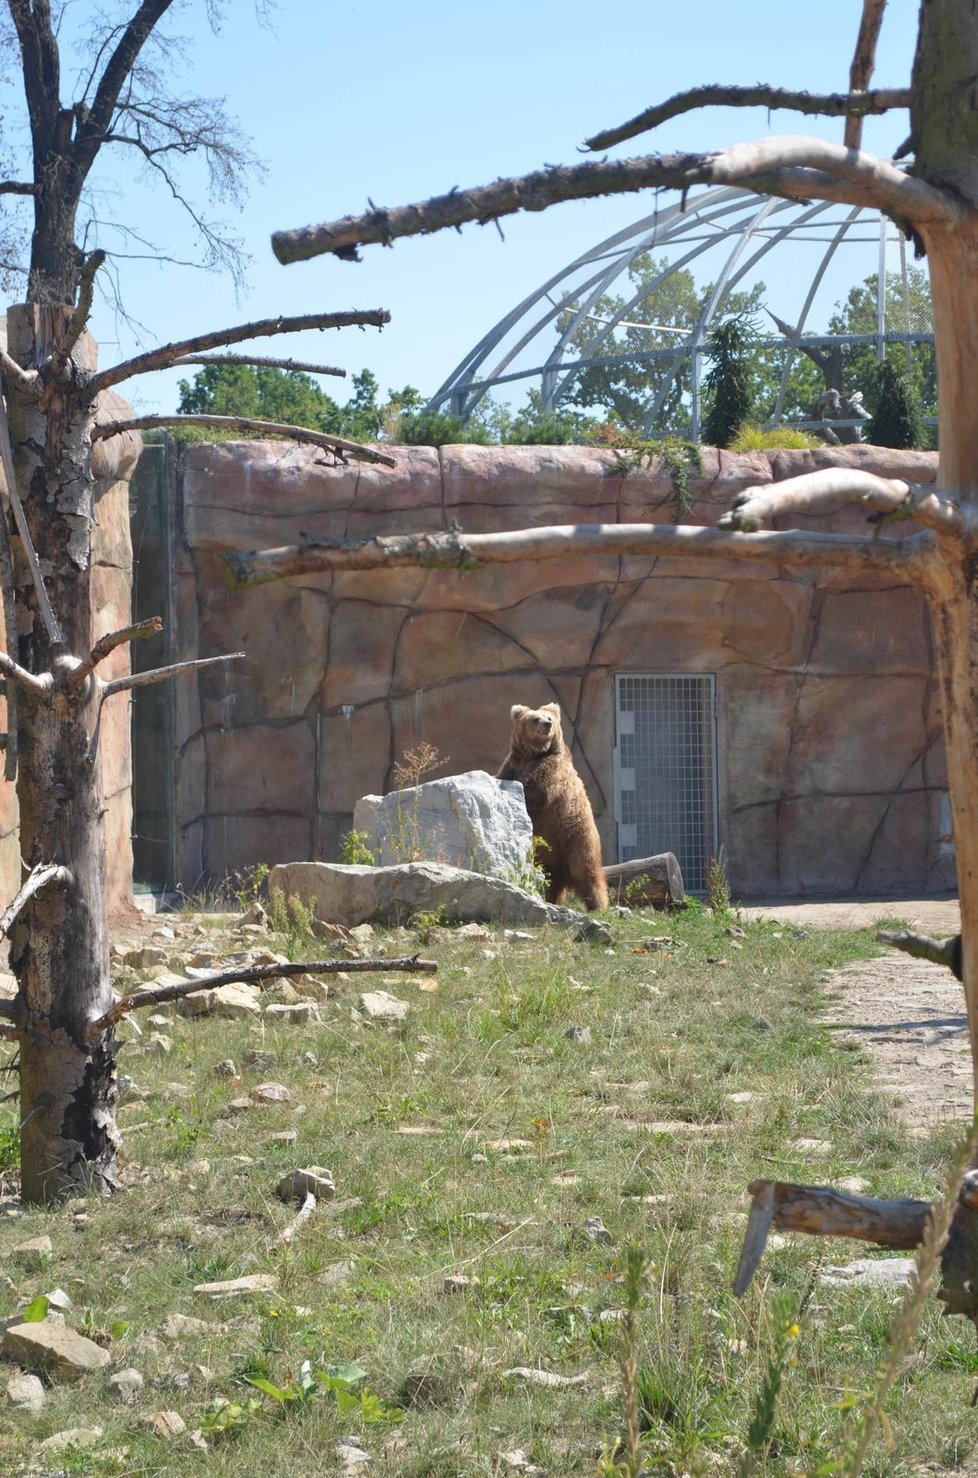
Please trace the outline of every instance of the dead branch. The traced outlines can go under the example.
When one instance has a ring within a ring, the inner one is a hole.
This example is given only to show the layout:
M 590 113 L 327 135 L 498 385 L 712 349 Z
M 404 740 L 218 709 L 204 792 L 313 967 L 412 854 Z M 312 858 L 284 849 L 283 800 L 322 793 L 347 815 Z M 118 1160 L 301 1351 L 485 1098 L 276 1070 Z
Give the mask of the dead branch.
M 850 69 L 850 89 L 852 93 L 863 97 L 867 96 L 866 89 L 875 67 L 876 49 L 886 0 L 864 0 L 860 25 L 852 63 Z M 844 143 L 847 148 L 857 149 L 861 148 L 863 112 L 852 112 L 847 117 L 844 134 Z M 909 96 L 903 106 L 909 106 Z
M 0 652 L 0 672 L 11 682 L 16 684 L 37 698 L 45 697 L 51 689 L 52 680 L 49 674 L 38 676 L 29 672 L 18 664 L 4 652 Z
M 104 685 L 101 696 L 102 701 L 114 694 L 142 686 L 151 685 L 181 674 L 244 658 L 247 654 L 241 651 L 227 654 L 172 664 L 163 667 L 130 674 L 112 680 Z
M 466 535 L 458 531 L 373 537 L 365 539 L 318 539 L 307 536 L 301 545 L 261 551 L 237 551 L 222 556 L 233 580 L 240 587 L 286 576 L 340 570 L 380 569 L 415 565 L 425 568 L 471 569 L 478 565 L 557 558 L 636 555 L 743 560 L 756 558 L 796 566 L 824 565 L 902 573 L 909 580 L 923 581 L 927 560 L 933 546 L 932 534 L 920 533 L 907 538 L 882 540 L 858 536 L 814 532 L 776 531 L 737 533 L 715 528 L 637 523 L 552 526 L 498 533 Z
M 0 936 L 6 935 L 10 927 L 31 898 L 45 888 L 54 884 L 64 887 L 68 886 L 71 880 L 71 872 L 66 868 L 56 864 L 38 864 L 32 870 L 13 899 L 0 916 Z
M 7 497 L 13 512 L 16 526 L 31 573 L 38 604 L 50 642 L 54 645 L 63 645 L 64 638 L 49 599 L 40 568 L 19 494 L 9 434 L 8 418 L 5 405 L 0 401 L 0 467 L 6 487 Z
M 717 84 L 706 84 L 672 96 L 661 104 L 652 106 L 624 124 L 601 131 L 584 142 L 587 149 L 600 152 L 650 130 L 675 117 L 710 105 L 738 107 L 762 106 L 769 110 L 784 109 L 807 115 L 854 118 L 884 113 L 892 109 L 909 106 L 910 92 L 909 88 L 867 91 L 855 87 L 847 94 L 814 94 L 807 91 L 796 91 L 760 84 L 753 86 L 725 86 Z
M 60 378 L 64 373 L 73 350 L 87 323 L 91 312 L 94 293 L 94 281 L 96 273 L 106 260 L 107 253 L 101 248 L 90 254 L 83 265 L 80 275 L 78 301 L 67 326 L 51 357 L 50 368 L 56 378 Z
M 33 183 L 8 180 L 6 181 L 0 181 L 0 194 L 35 195 L 37 186 Z
M 153 414 L 129 419 L 99 423 L 92 430 L 92 441 L 104 439 L 130 431 L 170 426 L 195 425 L 227 430 L 251 431 L 270 436 L 283 437 L 298 443 L 318 446 L 336 454 L 342 460 L 346 455 L 355 459 L 392 467 L 397 466 L 395 458 L 365 446 L 333 435 L 293 425 L 253 418 L 204 414 L 180 414 L 168 415 Z
M 26 370 L 13 359 L 5 349 L 0 348 L 0 373 L 6 379 L 16 384 L 24 395 L 36 395 L 40 389 L 40 378 L 37 370 Z
M 275 1240 L 279 1244 L 289 1245 L 302 1225 L 312 1216 L 317 1206 L 317 1197 L 309 1190 L 305 1195 L 301 1208 L 294 1218 L 282 1231 Z
M 855 469 L 829 468 L 768 484 L 749 487 L 735 497 L 732 508 L 718 519 L 718 527 L 754 533 L 764 522 L 777 517 L 795 515 L 820 516 L 849 503 L 858 502 L 885 513 L 911 519 L 930 529 L 962 528 L 963 523 L 959 505 L 947 495 L 897 479 L 889 479 Z
M 908 931 L 878 931 L 876 937 L 879 942 L 886 943 L 914 957 L 942 965 L 951 970 L 958 980 L 962 980 L 961 939 L 960 933 L 942 941 Z
M 95 644 L 86 658 L 71 673 L 68 680 L 68 686 L 75 689 L 80 688 L 98 665 L 118 647 L 132 641 L 158 634 L 163 630 L 162 617 L 154 616 L 132 626 L 102 636 Z
M 373 210 L 321 225 L 274 233 L 271 243 L 278 261 L 288 264 L 329 252 L 356 261 L 356 247 L 373 243 L 390 244 L 397 238 L 427 233 L 471 222 L 485 223 L 523 210 L 541 211 L 558 202 L 667 186 L 684 190 L 696 185 L 737 185 L 785 198 L 841 200 L 871 206 L 916 225 L 957 220 L 963 208 L 946 193 L 907 175 L 889 163 L 826 141 L 785 135 L 703 154 L 652 155 L 628 160 L 591 162 L 571 167 L 551 167 L 519 178 L 504 178 L 488 186 L 456 191 L 402 208 Z
M 91 383 L 93 394 L 140 374 L 170 366 L 177 360 L 187 355 L 256 338 L 314 329 L 375 326 L 379 328 L 390 322 L 390 314 L 385 310 L 353 311 L 267 319 L 199 335 L 163 346 L 108 368 L 95 375 Z
M 281 359 L 262 356 L 229 354 L 225 355 L 186 355 L 172 361 L 172 368 L 188 365 L 245 365 L 275 368 L 290 372 L 297 372 L 340 377 L 346 377 L 347 371 L 342 368 L 288 359 Z
M 382 960 L 336 960 L 280 963 L 234 968 L 207 976 L 133 993 L 117 1001 L 106 1015 L 90 1025 L 89 1031 L 96 1034 L 111 1026 L 130 1011 L 182 998 L 200 991 L 234 983 L 251 983 L 265 980 L 309 974 L 318 975 L 330 973 L 365 973 L 383 971 L 404 972 L 425 971 L 431 974 L 437 970 L 437 962 L 413 956 Z

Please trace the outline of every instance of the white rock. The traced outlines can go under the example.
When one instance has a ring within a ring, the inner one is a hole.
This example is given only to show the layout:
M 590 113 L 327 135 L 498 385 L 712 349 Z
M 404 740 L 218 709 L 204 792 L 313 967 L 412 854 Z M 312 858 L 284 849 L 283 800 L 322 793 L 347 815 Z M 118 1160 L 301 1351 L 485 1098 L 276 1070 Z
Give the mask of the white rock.
M 360 1005 L 367 1018 L 373 1021 L 400 1021 L 406 1018 L 410 1009 L 409 1004 L 385 991 L 379 990 L 374 992 L 365 992 L 359 996 Z
M 525 870 L 532 845 L 532 827 L 526 809 L 522 785 L 516 782 L 496 780 L 481 769 L 429 782 L 384 796 L 366 796 L 355 802 L 354 829 L 365 834 L 366 843 L 380 865 L 396 864 L 419 854 L 429 860 L 496 876 L 516 876 Z
M 27 1373 L 16 1373 L 8 1378 L 6 1385 L 6 1393 L 9 1404 L 14 1407 L 34 1411 L 41 1410 L 45 1400 L 45 1389 L 42 1382 L 37 1376 Z

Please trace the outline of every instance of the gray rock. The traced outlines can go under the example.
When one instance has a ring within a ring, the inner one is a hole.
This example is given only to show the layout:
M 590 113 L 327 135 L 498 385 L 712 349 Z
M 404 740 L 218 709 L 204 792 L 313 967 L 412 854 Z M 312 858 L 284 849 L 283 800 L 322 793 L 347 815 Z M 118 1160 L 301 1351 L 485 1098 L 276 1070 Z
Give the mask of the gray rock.
M 232 1059 L 225 1059 L 215 1064 L 213 1071 L 216 1076 L 228 1080 L 236 1080 L 238 1076 L 237 1067 Z
M 880 1287 L 903 1287 L 908 1282 L 916 1261 L 912 1258 L 866 1258 L 856 1260 L 845 1265 L 827 1267 L 820 1276 L 819 1282 L 823 1284 L 845 1284 L 851 1286 Z
M 11 1259 L 21 1268 L 29 1270 L 36 1270 L 42 1267 L 50 1258 L 53 1250 L 50 1237 L 45 1235 L 24 1242 L 15 1246 L 11 1254 Z
M 42 1369 L 51 1375 L 73 1377 L 104 1367 L 110 1363 L 109 1352 L 73 1330 L 46 1320 L 32 1323 L 22 1323 L 9 1327 L 3 1336 L 2 1349 L 3 1355 L 23 1366 Z
M 181 1314 L 170 1314 L 159 1327 L 159 1334 L 166 1340 L 175 1341 L 193 1337 L 215 1338 L 224 1336 L 227 1332 L 228 1326 Z
M 245 1296 L 253 1296 L 274 1291 L 278 1285 L 278 1276 L 273 1274 L 254 1274 L 234 1279 L 195 1285 L 194 1294 L 216 1300 L 232 1297 Z
M 367 845 L 380 865 L 398 864 L 418 855 L 430 860 L 500 877 L 518 876 L 526 869 L 532 846 L 532 829 L 520 783 L 497 780 L 484 771 L 477 770 L 428 782 L 384 796 L 366 796 L 355 802 L 354 828 L 365 835 Z
M 607 1244 L 611 1242 L 612 1238 L 610 1233 L 599 1216 L 594 1216 L 585 1220 L 582 1229 L 584 1237 L 590 1242 L 595 1243 Z
M 144 1378 L 140 1372 L 133 1368 L 127 1368 L 111 1374 L 108 1381 L 108 1388 L 112 1396 L 118 1401 L 124 1404 L 131 1405 L 135 1404 L 144 1385 Z
M 250 1098 L 256 1103 L 262 1104 L 273 1103 L 286 1103 L 291 1101 L 291 1092 L 285 1085 L 275 1082 L 264 1082 L 250 1089 Z
M 277 1053 L 261 1049 L 247 1049 L 243 1055 L 243 1061 L 245 1065 L 258 1071 L 264 1071 L 274 1065 L 277 1059 Z
M 37 1411 L 41 1409 L 45 1400 L 45 1390 L 43 1384 L 36 1375 L 20 1372 L 10 1376 L 6 1383 L 6 1395 L 9 1404 L 16 1408 Z
M 78 1447 L 91 1446 L 98 1442 L 102 1437 L 104 1430 L 100 1427 L 87 1428 L 77 1427 L 63 1430 L 53 1434 L 38 1444 L 37 1452 L 52 1452 L 68 1446 Z
M 260 992 L 257 986 L 241 982 L 201 990 L 193 994 L 178 998 L 175 1004 L 178 1014 L 185 1016 L 194 1016 L 211 1014 L 228 1019 L 241 1019 L 257 1016 L 260 1012 Z
M 369 1020 L 384 1022 L 396 1022 L 404 1020 L 408 1015 L 410 1008 L 408 1004 L 386 991 L 363 992 L 359 997 L 361 1009 Z
M 264 1008 L 263 1017 L 269 1021 L 278 1021 L 296 1024 L 311 1024 L 320 1020 L 318 1006 L 312 1001 L 300 1001 L 292 1003 L 273 1003 Z
M 335 1185 L 331 1171 L 320 1166 L 310 1166 L 288 1172 L 279 1182 L 276 1191 L 277 1196 L 284 1201 L 302 1201 L 307 1194 L 311 1193 L 319 1199 L 332 1199 L 335 1195 Z
M 269 876 L 269 890 L 311 901 L 317 919 L 352 926 L 368 921 L 386 925 L 404 923 L 416 913 L 440 911 L 443 922 L 497 921 L 509 926 L 548 924 L 577 931 L 586 937 L 611 941 L 606 927 L 584 914 L 549 903 L 499 878 L 434 863 L 416 863 L 385 867 L 300 862 L 275 865 Z

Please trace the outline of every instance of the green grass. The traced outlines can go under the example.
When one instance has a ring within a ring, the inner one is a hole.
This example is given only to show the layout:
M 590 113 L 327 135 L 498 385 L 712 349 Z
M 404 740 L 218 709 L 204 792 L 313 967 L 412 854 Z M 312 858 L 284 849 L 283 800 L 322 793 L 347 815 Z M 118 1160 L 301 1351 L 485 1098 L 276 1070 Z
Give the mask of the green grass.
M 747 923 L 741 940 L 700 905 L 681 913 L 611 919 L 612 949 L 543 930 L 531 940 L 472 940 L 435 928 L 424 952 L 438 958 L 437 991 L 421 991 L 412 976 L 348 978 L 315 1027 L 172 1017 L 170 1055 L 148 1055 L 126 1025 L 120 1064 L 148 1095 L 120 1111 L 132 1184 L 124 1196 L 29 1213 L 0 1225 L 0 1316 L 59 1285 L 73 1298 L 69 1321 L 102 1332 L 117 1367 L 134 1364 L 147 1380 L 136 1408 L 113 1403 L 102 1375 L 51 1388 L 41 1413 L 0 1412 L 0 1471 L 153 1474 L 316 1475 L 336 1471 L 335 1443 L 353 1432 L 374 1456 L 369 1472 L 416 1478 L 479 1478 L 500 1472 L 499 1454 L 519 1448 L 551 1475 L 590 1475 L 624 1430 L 619 1368 L 624 1266 L 631 1245 L 647 1254 L 646 1285 L 637 1325 L 640 1416 L 650 1474 L 736 1474 L 752 1439 L 761 1447 L 752 1473 L 812 1475 L 841 1450 L 852 1397 L 870 1392 L 885 1351 L 895 1295 L 819 1285 L 817 1269 L 868 1249 L 802 1237 L 769 1248 L 754 1284 L 740 1302 L 729 1292 L 746 1220 L 745 1186 L 758 1175 L 822 1183 L 857 1174 L 875 1195 L 930 1194 L 939 1180 L 950 1136 L 907 1137 L 888 1099 L 873 1090 L 866 1057 L 821 1022 L 827 970 L 878 950 L 869 932 L 797 934 L 765 922 Z M 970 1400 L 978 1369 L 969 1330 L 932 1310 L 887 1405 L 888 1426 L 865 1472 L 912 1478 L 926 1463 L 959 1464 L 976 1439 Z M 319 1208 L 288 1249 L 273 1242 L 295 1211 L 275 1199 L 274 1186 L 287 1169 L 313 1162 L 334 1171 L 337 1202 Z M 194 1284 L 257 1271 L 279 1275 L 274 1296 L 214 1306 L 193 1295 Z M 412 1004 L 408 1019 L 392 1031 L 353 1019 L 359 992 L 379 983 Z M 55 1250 L 43 1272 L 16 1272 L 6 1256 L 16 1243 L 46 1232 Z M 147 1417 L 167 1408 L 204 1433 L 207 1451 L 156 1436 Z M 50 1433 L 95 1424 L 104 1430 L 96 1445 L 68 1456 L 37 1453 Z M 286 1083 L 292 1102 L 240 1111 L 230 1104 L 263 1078 Z M 365 1369 L 346 1405 L 317 1375 L 356 1362 Z M 189 1314 L 220 1327 L 168 1341 L 159 1328 L 170 1313 Z M 783 1364 L 773 1419 L 760 1442 L 756 1415 L 776 1362 Z M 551 1389 L 503 1373 L 522 1366 L 587 1380 Z M 410 952 L 414 937 L 395 930 L 375 942 L 390 955 Z M 304 949 L 293 917 L 271 947 Z M 274 1067 L 243 1068 L 250 1047 L 276 1053 Z M 232 1056 L 242 1082 L 215 1076 L 214 1065 Z M 601 1218 L 611 1242 L 589 1240 L 584 1223 Z M 472 1278 L 464 1292 L 443 1292 L 447 1274 Z M 434 1372 L 412 1401 L 412 1368 Z M 0 1119 L 0 1143 L 15 1121 L 9 1104 Z M 255 1388 L 249 1376 L 268 1382 L 288 1398 Z M 671 946 L 651 949 L 643 941 L 665 934 Z M 786 1319 L 801 1327 L 786 1345 Z M 293 1146 L 273 1136 L 295 1129 Z

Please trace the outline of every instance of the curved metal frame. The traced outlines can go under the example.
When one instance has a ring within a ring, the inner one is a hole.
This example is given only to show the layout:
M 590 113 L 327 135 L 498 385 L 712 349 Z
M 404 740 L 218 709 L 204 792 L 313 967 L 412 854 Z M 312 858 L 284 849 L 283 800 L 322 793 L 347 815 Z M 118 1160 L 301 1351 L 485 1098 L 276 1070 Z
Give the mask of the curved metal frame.
M 465 420 L 494 386 L 524 381 L 539 383 L 544 409 L 557 407 L 583 368 L 624 362 L 667 365 L 646 412 L 643 435 L 650 434 L 675 379 L 685 363 L 691 365 L 690 410 L 692 435 L 699 435 L 699 371 L 710 327 L 736 287 L 764 256 L 838 207 L 833 203 L 777 200 L 727 186 L 707 190 L 640 220 L 608 237 L 557 272 L 509 312 L 471 350 L 429 400 L 429 409 L 446 405 Z M 681 342 L 663 348 L 616 350 L 615 333 L 664 282 L 708 251 L 715 251 L 727 238 L 731 244 L 702 311 Z M 894 337 L 908 347 L 931 336 L 910 331 L 908 294 L 905 329 L 897 335 L 886 331 L 884 293 L 889 222 L 872 209 L 852 208 L 832 235 L 812 277 L 797 320 L 798 341 L 776 336 L 761 341 L 787 349 L 773 419 L 780 420 L 792 364 L 817 292 L 839 249 L 869 222 L 879 234 L 876 333 L 851 336 L 852 341 L 872 338 L 879 354 Z M 689 244 L 664 270 L 626 298 L 582 352 L 573 353 L 576 334 L 595 306 L 643 253 Z M 572 313 L 542 363 L 519 368 L 519 357 L 572 303 Z M 791 213 L 742 260 L 771 217 Z M 813 334 L 802 340 L 813 345 L 839 341 L 837 336 Z M 900 269 L 906 274 L 906 253 L 900 249 Z M 563 285 L 563 298 L 554 298 Z

